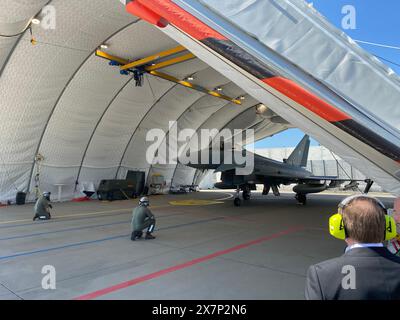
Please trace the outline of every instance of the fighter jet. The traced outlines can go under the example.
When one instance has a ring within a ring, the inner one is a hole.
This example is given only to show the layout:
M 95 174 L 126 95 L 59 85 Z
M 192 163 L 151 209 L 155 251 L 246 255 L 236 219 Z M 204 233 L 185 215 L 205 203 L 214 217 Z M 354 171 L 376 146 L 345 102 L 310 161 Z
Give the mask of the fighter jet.
M 333 176 L 316 176 L 306 169 L 310 143 L 310 138 L 306 134 L 288 158 L 280 162 L 256 154 L 252 154 L 254 157 L 254 165 L 252 173 L 248 175 L 237 175 L 235 169 L 243 165 L 224 163 L 223 152 L 220 157 L 221 161 L 217 163 L 211 161 L 212 155 L 210 154 L 208 163 L 203 162 L 199 164 L 188 163 L 187 166 L 202 170 L 208 170 L 213 169 L 217 172 L 221 172 L 221 182 L 216 183 L 215 187 L 219 189 L 236 189 L 236 195 L 234 199 L 234 206 L 241 206 L 240 192 L 242 191 L 242 199 L 249 200 L 251 196 L 251 191 L 256 189 L 256 184 L 264 184 L 262 195 L 268 195 L 271 189 L 275 196 L 280 196 L 279 187 L 283 185 L 297 184 L 292 188 L 295 193 L 295 198 L 300 204 L 305 205 L 307 201 L 307 194 L 318 193 L 328 189 L 338 187 L 345 182 L 350 181 L 349 186 L 355 186 L 359 180 L 343 179 Z M 361 181 L 366 181 L 367 186 L 364 192 L 368 192 L 373 182 L 369 179 Z M 245 153 L 251 151 L 245 150 L 239 151 L 232 149 L 232 153 L 239 152 Z M 236 159 L 233 155 L 230 159 Z

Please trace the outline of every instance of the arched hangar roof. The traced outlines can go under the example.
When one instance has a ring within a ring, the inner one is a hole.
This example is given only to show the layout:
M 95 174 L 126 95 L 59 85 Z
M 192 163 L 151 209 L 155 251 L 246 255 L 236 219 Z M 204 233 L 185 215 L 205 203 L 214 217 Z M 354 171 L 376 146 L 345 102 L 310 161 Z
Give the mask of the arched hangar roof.
M 109 65 L 109 61 L 96 56 L 96 51 L 101 44 L 107 43 L 106 53 L 131 61 L 179 46 L 176 42 L 153 26 L 125 12 L 123 5 L 117 0 L 90 1 L 72 0 L 2 0 L 0 6 L 0 201 L 14 198 L 16 192 L 32 190 L 37 172 L 35 165 L 35 156 L 39 153 L 45 157 L 40 168 L 40 188 L 56 192 L 56 184 L 64 184 L 63 199 L 73 198 L 77 180 L 81 184 L 88 182 L 96 184 L 102 179 L 124 178 L 128 169 L 162 173 L 169 182 L 188 184 L 193 181 L 195 172 L 187 167 L 172 165 L 152 166 L 146 160 L 146 150 L 145 133 L 152 128 L 158 128 L 168 131 L 169 121 L 177 121 L 179 127 L 197 130 L 201 128 L 224 128 L 234 121 L 239 128 L 255 128 L 258 139 L 289 128 L 287 123 L 258 116 L 253 108 L 258 102 L 229 80 L 196 58 L 165 67 L 161 71 L 181 80 L 190 75 L 194 76 L 193 83 L 209 90 L 221 86 L 225 95 L 233 98 L 245 95 L 246 99 L 239 105 L 149 74 L 145 74 L 142 87 L 137 87 L 132 75 L 121 74 L 118 68 Z M 31 25 L 36 44 L 31 43 L 30 21 L 45 5 L 50 5 L 55 14 L 55 29 L 46 29 L 39 25 Z

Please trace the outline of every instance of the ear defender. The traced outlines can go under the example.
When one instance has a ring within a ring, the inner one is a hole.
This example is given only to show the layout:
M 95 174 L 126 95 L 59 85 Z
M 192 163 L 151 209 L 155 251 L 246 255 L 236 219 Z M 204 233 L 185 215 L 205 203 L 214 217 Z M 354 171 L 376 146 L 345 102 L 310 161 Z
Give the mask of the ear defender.
M 345 240 L 346 236 L 345 225 L 344 227 L 343 219 L 341 214 L 337 213 L 337 214 L 332 215 L 329 220 L 329 230 L 331 235 L 336 238 L 341 240 Z M 390 216 L 386 215 L 385 216 L 386 223 L 385 232 L 385 241 L 391 240 L 397 236 L 396 224 L 394 218 Z
M 333 215 L 332 215 L 329 220 L 329 230 L 331 235 L 336 238 L 341 240 L 345 240 L 346 236 L 346 233 L 343 221 L 342 215 L 338 213 Z
M 391 239 L 396 238 L 397 234 L 396 222 L 392 216 L 387 215 L 385 216 L 386 220 L 385 239 L 386 241 Z

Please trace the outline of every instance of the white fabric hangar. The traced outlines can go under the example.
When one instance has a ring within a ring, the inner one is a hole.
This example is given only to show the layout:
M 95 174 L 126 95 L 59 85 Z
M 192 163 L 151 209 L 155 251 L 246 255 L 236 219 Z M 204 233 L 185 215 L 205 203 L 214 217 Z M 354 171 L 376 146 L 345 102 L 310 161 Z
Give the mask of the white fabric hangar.
M 258 138 L 286 129 L 290 124 L 273 123 L 265 119 L 260 119 L 252 109 L 258 102 L 249 96 L 239 105 L 203 93 L 151 75 L 144 75 L 143 87 L 136 87 L 132 76 L 123 75 L 107 61 L 96 56 L 95 52 L 101 44 L 107 43 L 109 53 L 130 60 L 148 56 L 177 46 L 176 42 L 146 22 L 125 12 L 124 6 L 117 0 L 91 1 L 3 1 L 0 5 L 1 18 L 0 29 L 1 33 L 0 124 L 1 139 L 0 180 L 0 201 L 14 199 L 17 191 L 32 191 L 34 185 L 35 157 L 38 153 L 44 157 L 40 170 L 40 189 L 57 193 L 57 184 L 64 184 L 62 199 L 72 199 L 81 189 L 75 186 L 76 181 L 80 184 L 91 183 L 98 184 L 101 179 L 125 178 L 128 169 L 161 173 L 169 183 L 173 180 L 180 184 L 193 184 L 194 170 L 183 166 L 167 165 L 152 167 L 146 160 L 146 131 L 152 128 L 158 128 L 168 131 L 169 121 L 177 121 L 180 128 L 221 128 L 229 124 L 231 119 L 243 118 L 243 128 L 250 127 L 256 122 L 264 121 L 265 125 L 258 128 Z M 195 83 L 210 89 L 221 86 L 225 95 L 235 97 L 246 95 L 244 91 L 199 59 L 193 59 L 161 70 L 180 79 L 193 75 Z M 53 31 L 32 24 L 32 33 L 38 44 L 32 46 L 30 31 L 25 29 L 31 19 L 47 4 L 54 6 L 56 14 L 56 26 Z
M 254 128 L 258 140 L 293 126 L 289 122 L 309 133 L 381 185 L 396 194 L 400 193 L 398 170 L 399 161 L 359 140 L 350 147 L 341 143 L 348 137 L 339 129 L 333 130 L 306 112 L 300 116 L 287 107 L 286 99 L 278 100 L 267 90 L 255 87 L 232 62 L 212 54 L 171 21 L 166 28 L 160 28 L 126 11 L 131 1 L 105 0 L 2 0 L 0 7 L 0 202 L 14 199 L 18 191 L 29 192 L 32 200 L 36 172 L 40 168 L 40 188 L 57 194 L 57 185 L 63 184 L 62 199 L 74 199 L 85 184 L 97 185 L 101 179 L 125 178 L 127 170 L 146 171 L 146 177 L 156 174 L 162 174 L 169 185 L 198 183 L 202 176 L 193 169 L 180 165 L 151 165 L 146 159 L 147 144 L 145 138 L 148 129 L 157 128 L 168 131 L 170 121 L 177 121 L 178 129 L 189 128 L 196 130 L 204 128 Z M 189 12 L 221 32 L 230 31 L 237 42 L 265 62 L 261 50 L 251 46 L 228 23 L 244 32 L 260 45 L 291 61 L 286 71 L 287 77 L 311 89 L 320 96 L 375 130 L 381 139 L 398 147 L 400 139 L 400 112 L 395 107 L 400 99 L 400 82 L 397 76 L 363 51 L 347 39 L 338 37 L 337 31 L 300 1 L 276 0 L 228 1 L 184 1 L 158 0 L 154 3 L 182 6 Z M 121 73 L 119 68 L 97 54 L 97 50 L 126 61 L 134 61 L 174 48 L 181 44 L 197 57 L 158 69 L 175 79 L 183 80 L 190 76 L 194 77 L 193 84 L 208 90 L 221 87 L 224 95 L 233 99 L 244 96 L 241 105 L 145 72 L 142 86 L 137 86 L 133 75 Z M 283 36 L 288 21 L 278 18 L 286 12 L 296 15 L 307 32 Z M 55 15 L 54 26 L 46 26 L 43 19 L 41 24 L 32 24 L 32 18 L 40 16 L 45 6 L 50 6 L 48 12 Z M 249 19 L 253 10 L 262 10 L 264 19 L 275 23 L 261 25 L 259 19 Z M 255 108 L 261 102 L 269 107 L 267 115 L 258 115 Z M 331 61 L 324 56 L 329 47 L 337 50 Z M 322 49 L 311 54 L 306 50 L 312 45 Z M 372 83 L 376 84 L 373 94 L 365 88 Z M 272 68 L 283 67 L 277 62 L 269 62 Z M 359 107 L 351 110 L 342 100 Z M 44 158 L 36 167 L 38 153 Z M 222 22 L 209 17 L 217 13 Z M 367 75 L 367 80 L 359 84 L 358 79 Z M 358 86 L 352 90 L 347 89 L 356 81 Z M 325 64 L 323 68 L 315 68 L 323 60 Z M 384 108 L 376 108 L 383 101 Z

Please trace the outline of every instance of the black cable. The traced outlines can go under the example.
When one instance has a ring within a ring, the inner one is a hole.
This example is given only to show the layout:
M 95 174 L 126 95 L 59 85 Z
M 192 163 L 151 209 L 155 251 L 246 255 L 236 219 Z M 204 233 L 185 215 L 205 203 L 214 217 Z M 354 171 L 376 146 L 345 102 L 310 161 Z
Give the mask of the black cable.
M 36 46 L 38 44 L 40 44 L 45 45 L 58 48 L 72 50 L 79 52 L 90 52 L 93 50 L 89 49 L 86 49 L 71 47 L 66 46 L 54 43 L 45 42 L 39 41 L 35 39 Z M 23 39 L 22 41 L 27 41 L 31 42 L 31 40 L 27 40 Z
M 148 82 L 151 92 L 153 96 L 153 99 L 155 102 L 156 98 L 156 97 L 153 90 L 151 83 L 149 79 L 148 74 L 145 75 L 146 79 Z
M 377 55 L 373 55 L 376 57 L 392 64 L 400 67 L 400 64 L 392 61 L 390 60 Z

